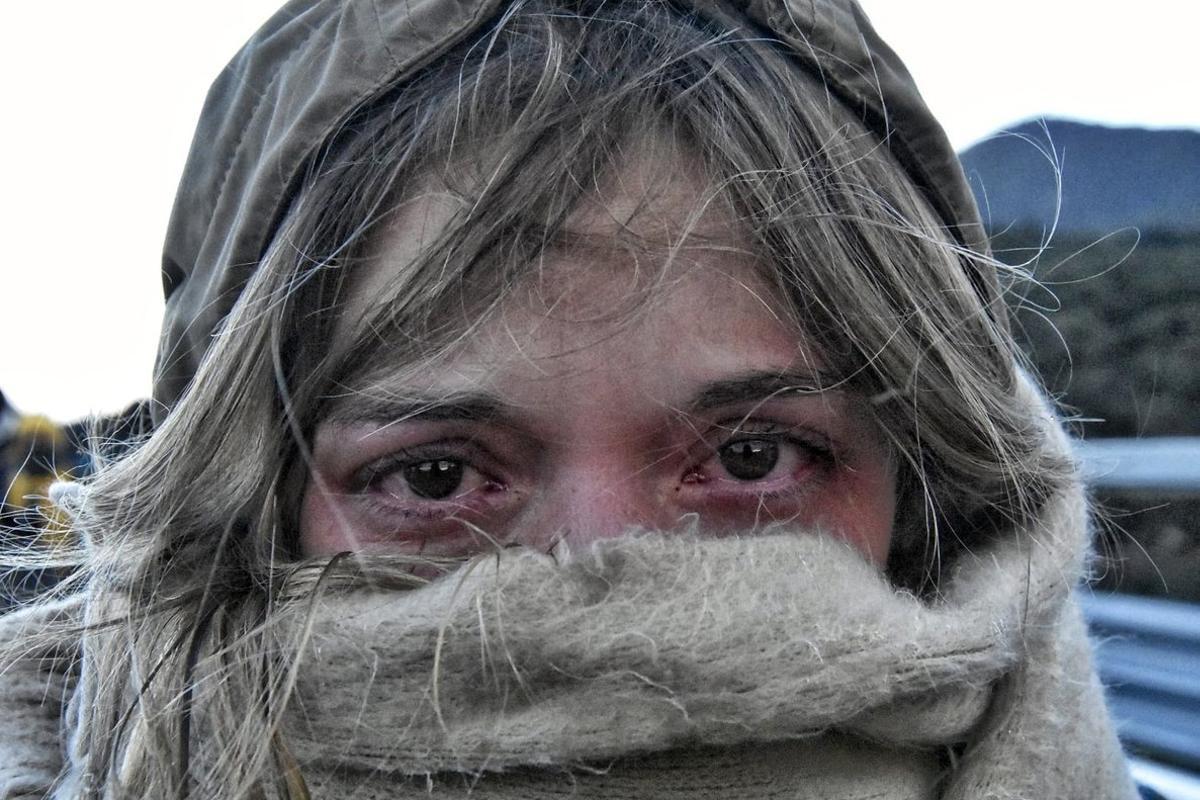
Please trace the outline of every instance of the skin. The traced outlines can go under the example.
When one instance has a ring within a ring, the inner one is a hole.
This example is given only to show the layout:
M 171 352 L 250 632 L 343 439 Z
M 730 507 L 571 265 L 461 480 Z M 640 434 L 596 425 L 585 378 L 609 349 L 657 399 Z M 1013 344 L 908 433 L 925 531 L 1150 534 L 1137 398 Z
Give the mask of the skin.
M 302 549 L 310 556 L 359 551 L 460 555 L 511 542 L 545 550 L 578 548 L 638 528 L 668 530 L 694 521 L 709 536 L 752 531 L 780 520 L 842 537 L 882 568 L 892 533 L 897 490 L 894 464 L 864 400 L 821 379 L 822 362 L 771 296 L 743 231 L 720 204 L 703 205 L 708 183 L 683 161 L 637 157 L 578 206 L 538 269 L 466 343 L 434 362 L 398 365 L 394 379 L 352 388 L 317 427 L 300 520 Z M 403 206 L 370 249 L 370 259 L 343 321 L 347 327 L 358 321 L 385 284 L 404 270 L 453 210 L 445 196 L 431 190 Z M 462 476 L 450 496 L 434 500 L 413 491 L 423 465 Z M 747 452 L 757 470 L 751 480 L 736 476 L 728 466 Z

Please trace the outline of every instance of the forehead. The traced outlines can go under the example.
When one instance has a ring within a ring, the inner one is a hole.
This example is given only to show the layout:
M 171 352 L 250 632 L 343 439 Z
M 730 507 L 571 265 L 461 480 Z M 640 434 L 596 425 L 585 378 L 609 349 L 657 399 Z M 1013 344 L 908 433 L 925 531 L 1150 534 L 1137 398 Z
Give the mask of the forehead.
M 631 255 L 667 257 L 677 251 L 706 247 L 752 251 L 747 233 L 713 181 L 703 171 L 698 161 L 664 140 L 646 137 L 615 152 L 610 165 L 600 174 L 575 176 L 579 195 L 563 224 L 544 230 L 545 239 L 539 243 L 550 254 L 569 249 L 609 258 L 616 266 L 623 260 L 632 267 L 645 262 L 630 262 Z M 370 240 L 364 254 L 365 268 L 355 275 L 355 295 L 361 310 L 381 296 L 381 291 L 434 245 L 450 223 L 471 217 L 473 197 L 449 189 L 449 183 L 461 183 L 426 173 Z M 536 231 L 536 220 L 525 220 Z
M 815 364 L 815 355 L 805 349 L 778 296 L 765 279 L 750 234 L 695 161 L 648 147 L 632 149 L 580 196 L 564 222 L 541 241 L 538 256 L 492 308 L 486 320 L 462 320 L 471 333 L 436 357 L 392 364 L 383 350 L 362 383 L 408 384 L 416 376 L 430 377 L 427 368 L 439 364 L 439 386 L 448 381 L 471 384 L 501 368 L 538 379 L 596 366 L 597 358 L 629 365 L 671 356 L 690 342 L 707 342 L 707 364 L 715 370 L 722 362 L 744 360 L 754 348 L 769 341 L 774 363 L 761 367 L 786 369 L 797 360 Z M 349 339 L 355 326 L 384 308 L 412 265 L 435 246 L 446 227 L 470 211 L 462 197 L 446 189 L 445 183 L 429 176 L 370 242 L 337 335 Z M 604 344 L 591 358 L 566 356 Z

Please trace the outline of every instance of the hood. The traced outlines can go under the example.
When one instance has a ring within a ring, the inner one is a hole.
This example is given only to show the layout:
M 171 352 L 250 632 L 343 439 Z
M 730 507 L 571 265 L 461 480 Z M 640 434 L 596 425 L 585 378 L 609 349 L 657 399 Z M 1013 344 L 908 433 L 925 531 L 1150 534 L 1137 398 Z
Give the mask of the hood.
M 351 115 L 481 28 L 502 9 L 501 0 L 296 0 L 283 7 L 244 46 L 212 85 L 203 109 L 172 212 L 164 248 L 163 273 L 166 307 L 154 382 L 153 414 L 157 423 L 169 412 L 193 377 L 214 332 L 230 310 L 263 255 L 315 155 Z M 876 33 L 854 0 L 679 0 L 702 14 L 718 7 L 767 30 L 792 47 L 799 63 L 817 77 L 881 138 L 961 244 L 986 253 L 986 242 L 976 205 L 957 158 L 944 133 L 927 108 L 906 68 Z M 972 279 L 987 308 L 1003 309 L 994 272 L 972 265 Z

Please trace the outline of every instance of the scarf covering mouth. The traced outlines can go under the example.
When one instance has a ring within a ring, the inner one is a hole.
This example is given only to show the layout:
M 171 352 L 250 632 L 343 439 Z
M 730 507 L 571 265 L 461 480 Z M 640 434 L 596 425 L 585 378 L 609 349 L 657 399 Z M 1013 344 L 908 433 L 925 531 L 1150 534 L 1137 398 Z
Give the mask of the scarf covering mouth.
M 1081 563 L 1085 505 L 1072 490 L 1051 498 L 1036 524 L 958 558 L 935 598 L 924 600 L 897 590 L 845 542 L 816 533 L 784 530 L 753 536 L 707 539 L 685 534 L 637 534 L 600 543 L 561 562 L 533 551 L 511 550 L 479 559 L 419 590 L 381 590 L 360 582 L 281 605 L 270 624 L 284 654 L 303 633 L 297 680 L 278 735 L 295 766 L 296 798 L 460 797 L 509 798 L 805 798 L 852 799 L 1131 798 L 1135 796 L 1090 661 L 1090 647 L 1071 590 Z M 67 658 L 31 657 L 0 677 L 0 712 L 15 727 L 0 745 L 0 797 L 75 797 L 73 758 L 61 761 L 58 699 L 86 703 L 86 681 L 76 686 Z M 204 784 L 208 715 L 236 713 L 206 691 L 219 682 L 223 653 L 202 657 L 195 686 L 196 777 Z M 69 749 L 86 747 L 86 731 L 76 730 Z M 19 636 L 22 624 L 14 617 L 5 633 Z
M 600 543 L 563 563 L 535 552 L 509 551 L 481 560 L 420 590 L 402 592 L 359 589 L 327 595 L 278 629 L 283 633 L 311 623 L 311 636 L 281 734 L 313 797 L 479 796 L 893 798 L 1123 798 L 1135 796 L 1090 663 L 1090 646 L 1070 590 L 1078 571 L 1084 508 L 1079 496 L 1053 498 L 1036 529 L 1015 532 L 1003 545 L 964 556 L 931 602 L 898 592 L 846 543 L 822 535 L 795 531 L 713 539 L 645 533 Z
M 509 798 L 693 798 L 1099 800 L 1136 797 L 1091 664 L 1090 644 L 1072 593 L 1087 555 L 1087 505 L 1078 485 L 1052 494 L 1029 526 L 996 531 L 986 544 L 961 554 L 941 573 L 936 596 L 922 599 L 898 590 L 846 542 L 816 532 L 781 529 L 754 535 L 705 538 L 686 533 L 637 533 L 559 559 L 516 548 L 480 558 L 418 590 L 385 590 L 357 578 L 315 591 L 311 572 L 299 573 L 266 623 L 276 657 L 297 665 L 295 689 L 283 710 L 278 739 L 288 757 L 294 798 L 460 797 Z M 78 769 L 92 735 L 71 722 L 89 704 L 86 649 L 75 642 L 21 659 L 0 675 L 0 714 L 11 726 L 0 742 L 0 797 L 76 797 L 84 777 Z M 213 693 L 229 663 L 227 649 L 211 641 L 197 664 L 193 726 L 198 787 L 218 759 L 205 730 L 246 713 Z M 0 645 L 17 641 L 55 617 L 80 614 L 80 599 L 8 616 L 0 627 Z M 1051 424 L 1046 446 L 1065 451 L 1065 436 Z

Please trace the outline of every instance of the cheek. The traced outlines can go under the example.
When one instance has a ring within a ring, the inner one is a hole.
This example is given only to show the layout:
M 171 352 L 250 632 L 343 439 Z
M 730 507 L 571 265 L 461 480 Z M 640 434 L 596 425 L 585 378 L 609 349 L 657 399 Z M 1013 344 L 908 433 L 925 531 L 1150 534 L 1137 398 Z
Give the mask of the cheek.
M 343 517 L 331 496 L 320 488 L 319 484 L 310 479 L 304 491 L 300 509 L 299 530 L 300 551 L 307 556 L 330 556 L 342 552 L 361 549 L 362 544 L 354 534 L 352 527 Z
M 824 500 L 822 507 L 815 509 L 814 520 L 820 527 L 836 533 L 857 549 L 870 561 L 882 570 L 886 564 L 895 522 L 897 482 L 894 469 L 886 457 L 845 474 Z

